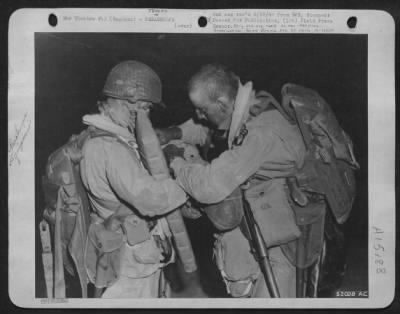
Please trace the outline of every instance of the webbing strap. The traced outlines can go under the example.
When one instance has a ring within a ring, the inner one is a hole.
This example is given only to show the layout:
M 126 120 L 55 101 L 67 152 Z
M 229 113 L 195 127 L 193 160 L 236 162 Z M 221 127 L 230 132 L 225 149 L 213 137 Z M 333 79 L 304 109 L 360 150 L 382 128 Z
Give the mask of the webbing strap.
M 310 150 L 312 146 L 312 140 L 310 134 L 310 133 L 307 129 L 306 122 L 304 119 L 305 117 L 301 115 L 299 111 L 301 107 L 301 103 L 297 101 L 293 100 L 291 102 L 293 107 L 296 119 L 304 140 L 305 145 L 308 151 L 309 150 Z
M 53 255 L 51 249 L 51 245 L 49 225 L 45 220 L 42 220 L 39 225 L 41 242 L 42 244 L 42 259 L 45 279 L 47 296 L 49 298 L 53 298 Z
M 268 98 L 270 102 L 281 114 L 285 119 L 291 123 L 293 123 L 294 122 L 291 116 L 285 111 L 284 106 L 283 106 L 269 93 L 264 91 L 258 95 Z
M 65 298 L 65 285 L 64 270 L 62 248 L 61 234 L 62 230 L 61 222 L 62 216 L 61 218 L 62 196 L 62 188 L 60 188 L 58 193 L 58 197 L 57 204 L 55 212 L 55 256 L 54 261 L 55 271 L 54 282 L 55 298 Z

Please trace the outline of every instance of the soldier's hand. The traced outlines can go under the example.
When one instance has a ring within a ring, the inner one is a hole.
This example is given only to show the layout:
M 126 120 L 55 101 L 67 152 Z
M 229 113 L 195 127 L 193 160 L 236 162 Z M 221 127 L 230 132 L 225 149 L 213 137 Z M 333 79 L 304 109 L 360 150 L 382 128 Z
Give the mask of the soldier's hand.
M 181 132 L 180 128 L 176 127 L 171 127 L 169 128 L 161 128 L 155 129 L 156 134 L 159 140 L 161 145 L 165 145 L 166 144 L 170 141 L 176 139 L 180 139 L 182 135 Z

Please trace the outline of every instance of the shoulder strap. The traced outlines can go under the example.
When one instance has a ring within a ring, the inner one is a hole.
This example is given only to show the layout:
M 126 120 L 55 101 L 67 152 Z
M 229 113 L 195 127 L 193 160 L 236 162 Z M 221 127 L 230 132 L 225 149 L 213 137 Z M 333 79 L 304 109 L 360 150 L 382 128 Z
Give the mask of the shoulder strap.
M 118 136 L 110 132 L 100 129 L 97 128 L 93 126 L 89 126 L 87 129 L 88 134 L 90 138 L 105 137 L 112 137 L 118 139 Z
M 261 98 L 268 102 L 268 104 L 270 104 L 281 113 L 283 117 L 291 123 L 295 123 L 294 119 L 285 111 L 284 106 L 283 106 L 277 101 L 273 95 L 268 92 L 264 91 L 260 91 L 257 95 L 256 94 L 257 98 Z
M 116 135 L 110 132 L 103 130 L 97 128 L 93 126 L 89 126 L 88 128 L 83 131 L 78 135 L 74 135 L 70 138 L 68 143 L 65 149 L 66 152 L 69 156 L 72 162 L 75 164 L 79 163 L 82 158 L 82 149 L 85 143 L 90 139 L 101 137 L 106 137 L 115 138 L 117 141 L 128 147 L 130 146 L 122 140 Z

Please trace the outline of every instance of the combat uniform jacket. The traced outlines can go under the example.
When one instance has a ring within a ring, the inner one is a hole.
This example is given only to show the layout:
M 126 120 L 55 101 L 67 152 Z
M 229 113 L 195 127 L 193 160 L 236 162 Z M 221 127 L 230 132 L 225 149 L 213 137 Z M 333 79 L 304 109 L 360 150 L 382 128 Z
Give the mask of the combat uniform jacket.
M 267 110 L 253 117 L 249 113 L 249 108 L 263 101 L 262 97 L 254 97 L 252 90 L 252 84 L 240 85 L 231 124 L 228 143 L 230 148 L 207 165 L 189 164 L 177 157 L 171 165 L 175 172 L 177 182 L 194 198 L 201 203 L 210 204 L 220 202 L 241 185 L 247 181 L 249 186 L 245 193 L 258 222 L 268 247 L 277 246 L 293 240 L 300 235 L 286 192 L 286 177 L 292 176 L 303 163 L 305 155 L 305 149 L 301 135 L 296 125 L 292 125 L 276 110 Z M 193 122 L 189 122 L 181 126 L 184 141 L 196 140 L 198 144 L 204 143 L 208 131 L 203 126 L 187 127 Z M 241 145 L 233 145 L 233 141 L 243 128 L 247 130 Z M 237 257 L 241 254 L 237 252 L 231 256 Z
M 84 116 L 84 123 L 112 133 L 115 136 L 103 136 L 90 139 L 83 147 L 83 158 L 81 162 L 81 174 L 84 185 L 87 190 L 93 211 L 92 222 L 87 243 L 86 262 L 89 277 L 97 288 L 112 287 L 105 292 L 106 297 L 158 297 L 157 281 L 160 275 L 162 252 L 153 239 L 155 235 L 164 238 L 170 236 L 170 231 L 164 218 L 158 219 L 156 225 L 150 230 L 144 218 L 166 213 L 178 207 L 186 201 L 186 195 L 178 185 L 171 179 L 159 181 L 150 176 L 141 163 L 134 136 L 125 129 L 114 124 L 107 117 L 100 115 Z M 127 243 L 126 238 L 121 229 L 109 234 L 102 223 L 123 206 L 129 208 L 132 212 L 129 218 L 137 228 L 133 231 L 138 243 Z M 100 234 L 106 238 L 103 244 L 99 242 Z M 104 243 L 108 243 L 109 247 L 105 248 Z

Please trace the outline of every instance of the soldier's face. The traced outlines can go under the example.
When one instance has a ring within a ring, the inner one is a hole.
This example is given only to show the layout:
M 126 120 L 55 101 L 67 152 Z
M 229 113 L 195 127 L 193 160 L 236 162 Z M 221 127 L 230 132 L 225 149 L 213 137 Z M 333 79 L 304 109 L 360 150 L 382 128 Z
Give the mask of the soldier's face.
M 145 101 L 134 101 L 136 102 L 125 101 L 125 105 L 128 109 L 129 111 L 129 115 L 130 119 L 129 128 L 132 133 L 135 128 L 136 122 L 137 112 L 140 111 L 144 111 L 148 118 L 150 115 L 150 111 L 153 106 L 153 104 L 149 102 Z
M 125 128 L 128 128 L 132 133 L 135 126 L 136 118 L 136 114 L 138 110 L 143 110 L 148 116 L 153 105 L 153 104 L 149 102 L 143 101 L 129 102 L 131 101 L 121 99 L 113 98 L 108 98 L 107 101 L 110 106 L 109 109 L 108 114 L 115 123 Z
M 126 105 L 124 100 L 113 98 L 109 98 L 108 97 L 107 102 L 109 106 L 108 114 L 113 121 L 117 124 L 123 127 L 128 127 L 130 124 L 131 114 L 129 109 Z
M 230 123 L 232 112 L 233 111 L 229 109 L 234 105 L 227 103 L 228 99 L 221 97 L 216 101 L 212 101 L 209 99 L 208 92 L 203 86 L 196 86 L 189 92 L 189 96 L 195 108 L 196 113 L 199 119 L 205 120 L 212 124 L 215 128 L 222 129 L 227 129 Z

